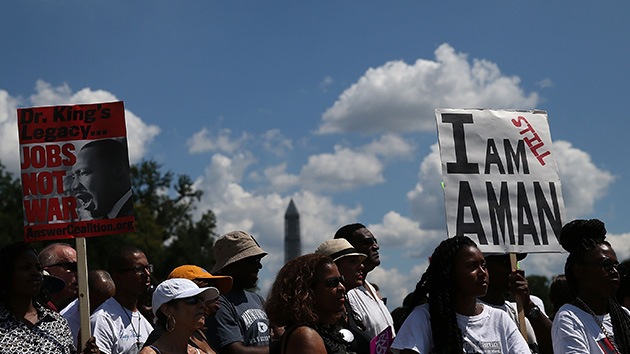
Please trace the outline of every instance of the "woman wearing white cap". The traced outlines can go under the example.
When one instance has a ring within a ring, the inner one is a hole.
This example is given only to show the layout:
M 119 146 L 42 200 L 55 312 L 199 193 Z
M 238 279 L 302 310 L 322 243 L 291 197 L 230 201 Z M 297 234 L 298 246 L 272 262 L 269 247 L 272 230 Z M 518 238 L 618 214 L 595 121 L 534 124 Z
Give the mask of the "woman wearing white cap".
M 200 350 L 189 345 L 189 339 L 194 332 L 204 326 L 205 311 L 205 302 L 219 297 L 219 292 L 215 287 L 200 288 L 191 280 L 179 278 L 172 278 L 164 281 L 157 286 L 152 296 L 152 307 L 156 317 L 156 324 L 164 329 L 163 335 L 151 345 L 142 349 L 141 354 L 172 354 L 193 353 L 202 354 Z

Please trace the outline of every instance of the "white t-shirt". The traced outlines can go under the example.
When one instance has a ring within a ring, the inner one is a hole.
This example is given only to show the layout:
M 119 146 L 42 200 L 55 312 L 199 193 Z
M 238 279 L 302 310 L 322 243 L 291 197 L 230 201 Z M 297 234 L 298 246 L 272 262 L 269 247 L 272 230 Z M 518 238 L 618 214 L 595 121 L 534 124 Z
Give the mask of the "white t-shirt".
M 90 321 L 93 335 L 96 339 L 97 345 L 102 352 L 108 354 L 131 354 L 139 352 L 149 335 L 154 329 L 139 311 L 133 312 L 125 308 L 114 298 L 110 298 L 103 303 L 90 317 Z
M 574 354 L 583 353 L 614 353 L 611 345 L 595 320 L 590 314 L 571 304 L 564 304 L 556 314 L 552 326 L 552 338 L 554 353 L 561 353 Z M 610 313 L 597 317 L 611 336 L 614 336 Z
M 80 348 L 78 341 L 78 335 L 80 328 L 80 323 L 79 300 L 77 299 L 73 300 L 73 301 L 60 311 L 60 313 L 68 322 L 72 335 L 76 348 Z
M 517 305 L 515 302 L 511 302 L 505 301 L 503 305 L 499 306 L 491 304 L 478 300 L 481 303 L 501 310 L 507 313 L 517 326 L 517 328 L 519 323 L 518 316 Z M 527 340 L 528 344 L 537 346 L 537 339 L 534 331 L 529 320 L 525 317 L 526 329 L 528 337 Z M 541 299 L 532 295 L 530 297 L 532 301 L 538 306 L 542 313 L 546 316 L 544 309 L 544 305 Z
M 394 330 L 392 317 L 383 301 L 376 296 L 376 291 L 368 281 L 364 280 L 364 285 L 351 290 L 347 293 L 351 307 L 366 327 L 366 333 L 372 338 L 374 338 L 389 326 L 391 326 L 393 335 L 396 335 Z
M 520 333 L 516 325 L 504 311 L 496 309 L 490 306 L 484 306 L 481 314 L 473 316 L 468 316 L 456 314 L 457 323 L 463 334 L 464 348 L 464 353 L 503 354 L 522 354 L 530 352 L 529 347 Z M 405 349 L 409 349 L 420 354 L 428 354 L 434 345 L 430 320 L 429 305 L 424 303 L 413 310 L 400 329 L 392 345 L 395 352 Z

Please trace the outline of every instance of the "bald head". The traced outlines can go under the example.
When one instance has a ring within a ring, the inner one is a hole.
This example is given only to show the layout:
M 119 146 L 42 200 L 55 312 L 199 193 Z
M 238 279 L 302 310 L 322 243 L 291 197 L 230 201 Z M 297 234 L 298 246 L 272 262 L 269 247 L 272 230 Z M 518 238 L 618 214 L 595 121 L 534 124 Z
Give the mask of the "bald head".
M 90 308 L 92 312 L 104 302 L 104 301 L 115 295 L 115 285 L 109 273 L 104 270 L 91 270 L 88 275 L 88 281 L 90 293 Z
M 61 279 L 65 282 L 65 286 L 63 290 L 57 293 L 51 295 L 51 300 L 58 309 L 62 309 L 77 297 L 78 293 L 77 262 L 77 254 L 74 248 L 70 245 L 66 243 L 53 243 L 44 248 L 39 254 L 38 257 L 43 269 L 52 275 Z

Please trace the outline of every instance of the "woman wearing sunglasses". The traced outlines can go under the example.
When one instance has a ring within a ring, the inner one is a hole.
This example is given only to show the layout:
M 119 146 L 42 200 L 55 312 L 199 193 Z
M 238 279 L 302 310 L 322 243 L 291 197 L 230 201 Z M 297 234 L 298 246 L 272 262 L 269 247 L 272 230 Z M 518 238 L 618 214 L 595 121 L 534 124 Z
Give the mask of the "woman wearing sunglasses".
M 219 296 L 219 291 L 213 287 L 200 288 L 191 280 L 179 278 L 173 278 L 164 281 L 157 286 L 152 297 L 152 308 L 156 318 L 156 325 L 163 329 L 163 334 L 153 344 L 142 349 L 141 354 L 174 354 L 191 353 L 202 354 L 200 350 L 190 345 L 189 340 L 193 333 L 204 326 L 205 310 L 205 302 L 215 299 Z
M 344 310 L 345 294 L 345 289 L 342 283 L 343 279 L 331 258 L 323 255 L 309 254 L 290 260 L 278 273 L 268 297 L 265 308 L 271 325 L 285 328 L 285 332 L 278 341 L 271 343 L 270 354 L 286 354 L 290 353 L 311 354 L 341 354 L 348 353 L 347 346 L 351 338 L 345 338 L 344 333 L 338 325 L 339 320 Z M 348 331 L 345 335 L 351 335 Z
M 574 220 L 564 226 L 561 231 L 560 242 L 563 248 L 569 252 L 565 267 L 565 275 L 570 288 L 576 296 L 574 301 L 562 306 L 554 317 L 552 328 L 553 349 L 555 353 L 630 353 L 630 318 L 628 310 L 621 307 L 614 297 L 620 282 L 617 257 L 609 242 L 605 241 L 606 231 L 604 223 L 596 219 L 589 220 Z

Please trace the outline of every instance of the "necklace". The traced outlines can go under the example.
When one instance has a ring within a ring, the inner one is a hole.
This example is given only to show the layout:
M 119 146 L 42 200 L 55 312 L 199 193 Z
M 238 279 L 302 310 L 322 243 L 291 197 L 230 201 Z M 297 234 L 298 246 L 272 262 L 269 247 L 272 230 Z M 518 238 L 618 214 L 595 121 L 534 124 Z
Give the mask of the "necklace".
M 137 332 L 133 324 L 132 317 L 128 312 L 128 311 L 123 305 L 119 303 L 119 304 L 129 320 L 132 328 L 132 330 L 136 338 L 136 342 L 137 350 L 140 351 L 142 344 L 140 341 L 140 328 L 141 326 L 140 321 L 140 317 L 138 317 L 138 328 Z
M 577 302 L 589 313 L 598 325 L 602 331 L 613 347 L 615 353 L 620 354 L 620 352 L 616 344 L 613 339 L 613 338 L 608 332 L 592 309 L 579 297 L 576 297 Z

